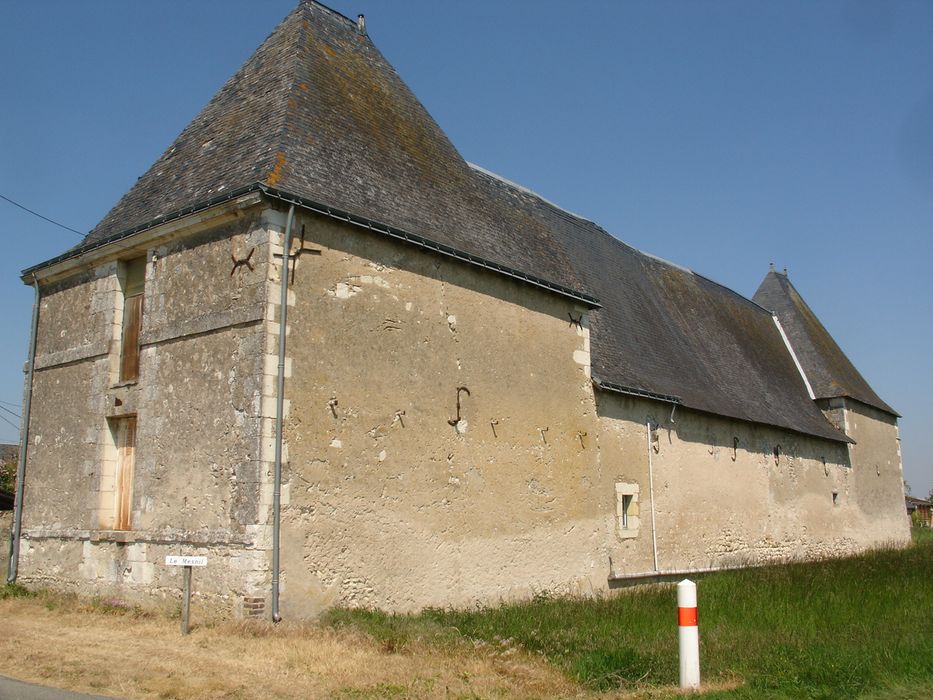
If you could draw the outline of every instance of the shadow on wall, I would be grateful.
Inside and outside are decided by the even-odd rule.
[[[717,457],[723,456],[748,459],[751,452],[752,459],[770,459],[781,465],[789,458],[811,460],[827,465],[851,466],[846,444],[798,434],[787,429],[744,422],[695,411],[678,406],[671,421],[671,405],[627,396],[612,396],[611,400],[598,400],[597,411],[599,416],[643,425],[648,415],[656,425],[660,444],[655,448],[656,453],[673,444],[675,435],[680,442],[691,443]]]
[[[308,245],[320,245],[367,260],[373,264],[402,270],[441,282],[458,286],[490,296],[505,302],[521,306],[531,311],[548,315],[567,321],[567,309],[575,306],[578,302],[550,294],[535,286],[477,267],[465,265],[446,257],[428,252],[412,246],[403,246],[378,234],[354,227],[350,230],[359,235],[347,235],[347,227],[324,217],[311,214],[296,215],[295,240],[301,242],[303,226]],[[293,272],[297,284],[307,283],[303,276],[313,276],[313,269],[302,269]],[[301,250],[301,244],[296,242],[295,247]]]

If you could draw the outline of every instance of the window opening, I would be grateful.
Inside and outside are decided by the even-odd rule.
[[[632,500],[632,495],[624,494],[621,497],[622,510],[620,518],[620,522],[622,529],[629,529],[629,511]]]
[[[627,539],[637,537],[639,528],[639,515],[638,496],[640,492],[639,484],[619,482],[615,484],[616,500],[617,531],[620,538]]]
[[[106,460],[102,467],[100,489],[100,520],[99,525],[102,529],[129,530],[132,525],[131,520],[137,421],[135,416],[108,419],[114,449],[111,453],[114,459]]]
[[[125,279],[123,287],[124,303],[124,309],[121,338],[121,349],[119,379],[120,383],[137,381],[139,373],[139,362],[140,348],[139,341],[142,322],[146,258],[138,258],[125,262]]]

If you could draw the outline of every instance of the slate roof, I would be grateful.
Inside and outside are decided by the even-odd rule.
[[[340,211],[405,232],[452,250],[549,282],[604,307],[593,312],[591,340],[594,376],[607,386],[659,396],[691,408],[837,440],[846,440],[822,415],[810,398],[769,314],[749,300],[705,278],[631,248],[591,222],[568,213],[524,189],[467,164],[428,113],[356,23],[311,0],[302,1],[71,255],[228,193],[255,189]]]
[[[777,315],[812,388],[816,398],[849,397],[896,416],[897,412],[877,395],[847,357],[794,287],[786,275],[771,269],[752,298],[758,303]]]
[[[755,303],[721,285],[691,271],[632,248],[592,222],[562,210],[533,193],[481,170],[477,170],[501,200],[549,226],[574,264],[578,275],[603,305],[590,313],[592,369],[594,378],[647,394],[662,394],[677,399],[686,407],[734,418],[778,426],[835,440],[846,438],[827,421],[808,393],[771,315]]]
[[[82,242],[83,248],[196,203],[258,183],[409,232],[491,261],[504,263],[572,290],[585,291],[547,229],[489,201],[460,154],[366,34],[359,33],[355,22],[317,3],[302,0],[172,144]]]

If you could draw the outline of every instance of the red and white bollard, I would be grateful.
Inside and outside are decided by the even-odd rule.
[[[677,586],[679,659],[680,689],[698,689],[700,684],[699,645],[698,628],[696,583],[684,578]]]

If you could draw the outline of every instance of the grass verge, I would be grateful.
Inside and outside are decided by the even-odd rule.
[[[456,640],[451,644],[422,644],[409,638],[402,650],[353,629],[334,629],[311,623],[248,621],[202,624],[196,619],[191,635],[181,637],[177,619],[102,600],[83,600],[74,596],[45,592],[31,593],[20,587],[0,587],[0,675],[55,687],[137,700],[181,700],[234,698],[238,700],[291,700],[298,698],[374,699],[379,698],[572,698],[579,690],[570,680],[539,657],[515,650],[508,654]]]
[[[708,575],[698,578],[702,669],[712,697],[749,698],[933,698],[933,539],[922,532],[913,546],[897,551],[875,551],[852,558],[750,569]],[[333,610],[326,619],[333,626],[360,629],[391,648],[460,636],[498,648],[516,647],[543,656],[575,680],[594,691],[625,690],[637,692],[677,685],[676,605],[673,584],[633,589],[599,599],[538,598],[532,601],[474,610],[428,610],[416,616],[397,616],[371,611]]]
[[[672,584],[632,589],[598,599],[546,598],[478,610],[429,610],[417,615],[391,615],[375,611],[332,610],[321,624],[242,622],[196,623],[191,636],[180,637],[177,619],[104,600],[87,600],[14,586],[0,587],[0,674],[53,686],[134,699],[257,698],[664,698],[676,696],[677,666],[675,594]],[[919,700],[933,695],[933,532],[920,532],[910,549],[870,553],[849,559],[720,573],[699,578],[701,657],[706,698],[845,698]]]

